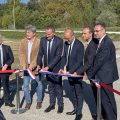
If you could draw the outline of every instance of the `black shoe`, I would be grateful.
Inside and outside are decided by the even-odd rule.
[[[55,109],[55,106],[54,105],[50,106],[52,105],[48,106],[48,108],[43,112],[49,112],[54,109]]]
[[[68,115],[72,115],[76,114],[76,111],[74,110],[70,112],[65,113]]]
[[[97,115],[92,115],[92,120],[97,120]]]
[[[62,113],[64,108],[62,107],[64,106],[59,106],[58,109],[57,113]]]
[[[15,105],[11,103],[5,103],[5,106],[14,107],[15,107]]]
[[[81,120],[82,116],[82,114],[80,115],[76,115],[75,120]]]

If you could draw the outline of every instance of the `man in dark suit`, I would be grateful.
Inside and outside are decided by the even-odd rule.
[[[118,80],[119,76],[118,75],[118,71],[116,62],[116,58],[115,47],[112,41],[108,36],[106,33],[106,30],[104,24],[99,23],[95,25],[94,30],[95,37],[99,39],[99,44],[97,50],[96,56],[95,58],[93,67],[88,71],[88,74],[89,78],[93,78],[91,77],[95,76],[95,79],[108,85],[111,87],[113,87],[113,82],[117,80]],[[107,89],[103,87],[101,89],[101,102],[105,112],[103,115],[103,118],[104,116],[106,120],[117,120],[117,111],[116,104],[114,96],[114,94]]]
[[[2,36],[0,36],[0,70],[5,71],[3,70],[11,69],[11,65],[14,61],[14,59],[12,51],[10,47],[11,46],[9,46],[2,44]],[[1,88],[1,83],[2,81],[2,85],[4,90],[4,98],[5,106],[15,107],[14,106],[16,105],[12,104],[12,102],[10,98],[9,83],[9,74],[7,73],[3,74],[0,74],[0,86]]]
[[[85,73],[84,78],[83,76],[83,80],[86,79],[87,72],[91,67],[93,65],[94,59],[96,55],[97,46],[98,44],[98,40],[93,38],[93,32],[92,28],[88,26],[89,27],[84,27],[82,32],[82,36],[85,41],[86,43],[87,41],[87,46],[85,51],[84,60],[84,65],[77,70],[76,72],[77,74],[81,74]],[[96,106],[95,99],[96,96],[94,97],[93,94],[94,92],[95,94],[96,95],[96,93],[96,86],[90,81],[91,82],[91,86],[88,87],[87,82],[86,84],[84,80],[83,83],[83,91],[85,100],[89,107],[93,120],[97,120],[97,110]],[[92,86],[92,90],[91,88]],[[89,91],[89,95],[88,93]]]
[[[71,73],[71,74],[75,72],[76,72],[77,69],[83,65],[84,48],[83,44],[77,39],[75,38],[73,30],[71,28],[67,28],[64,32],[64,37],[66,41],[64,45],[64,51],[63,56],[61,62],[61,68],[63,68],[59,71],[62,72],[67,73]],[[76,114],[75,120],[81,120],[82,116],[83,99],[82,86],[82,78],[74,78],[70,77],[68,78],[71,88],[74,89],[70,92],[73,92],[73,99],[72,103],[73,101],[74,110],[71,112],[67,112],[68,115],[72,114]],[[63,72],[65,66],[66,68],[65,72],[64,70]]]
[[[46,71],[56,72],[57,73],[60,69],[60,63],[63,47],[63,40],[55,35],[55,31],[54,27],[50,25],[45,28],[45,32],[46,36],[42,38],[41,38],[39,51],[37,59],[37,65],[38,65],[37,69],[41,69],[42,68]],[[62,81],[62,77],[60,77],[52,75],[48,75],[46,76],[48,83],[48,88],[50,100],[50,104],[46,110],[45,111],[45,112],[49,112],[54,109],[55,109],[55,108],[56,96],[57,98],[58,105],[58,109],[57,113],[62,113],[63,111],[63,96]],[[44,56],[44,68],[43,68],[43,64],[42,60]]]

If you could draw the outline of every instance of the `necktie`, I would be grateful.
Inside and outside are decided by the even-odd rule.
[[[67,69],[69,69],[70,58],[71,52],[71,43],[69,46],[68,54],[67,65]]]
[[[0,51],[0,68],[2,68],[2,64],[1,57],[1,49]]]
[[[50,45],[51,41],[52,40],[48,40],[48,65],[50,63],[51,59],[51,43]]]

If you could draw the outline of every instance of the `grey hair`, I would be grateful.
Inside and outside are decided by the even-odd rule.
[[[29,25],[25,27],[26,32],[27,31],[30,31],[34,33],[36,33],[36,27],[32,25]]]

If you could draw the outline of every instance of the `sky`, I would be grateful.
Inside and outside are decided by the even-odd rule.
[[[0,0],[0,3],[6,3],[8,1],[6,0]],[[26,3],[30,0],[21,0],[22,3]]]

